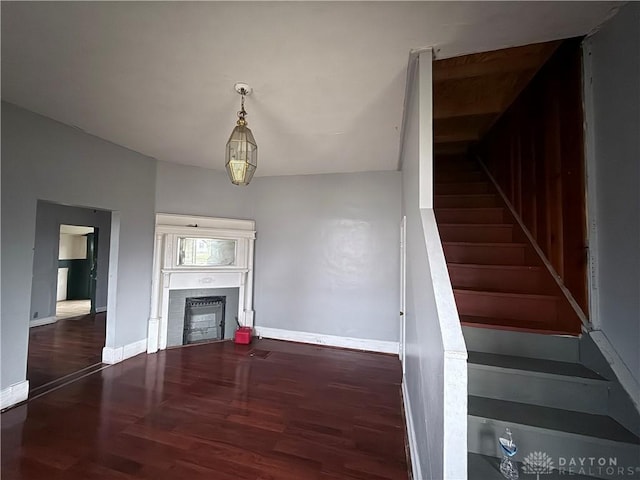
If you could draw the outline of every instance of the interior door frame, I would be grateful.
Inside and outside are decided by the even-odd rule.
[[[406,334],[406,317],[405,313],[406,309],[406,216],[403,216],[400,223],[400,278],[399,319],[400,323],[399,342],[399,356],[401,361],[403,377],[405,373],[406,345],[405,346]]]

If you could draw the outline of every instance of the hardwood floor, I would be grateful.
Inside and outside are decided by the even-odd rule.
[[[41,386],[101,362],[102,358],[102,349],[105,345],[106,313],[99,313],[94,316],[88,315],[60,320],[52,324],[30,328],[27,370],[27,379],[29,380],[31,392],[38,391]]]
[[[400,392],[401,370],[398,357],[269,340],[257,340],[248,347],[226,342],[189,346],[136,357],[103,370],[2,414],[2,479],[185,479],[292,479],[406,479],[408,474],[404,442],[405,435]]]

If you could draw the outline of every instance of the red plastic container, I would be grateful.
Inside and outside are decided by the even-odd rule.
[[[252,327],[240,327],[236,329],[234,341],[236,344],[240,344],[247,345],[251,343],[252,333]]]

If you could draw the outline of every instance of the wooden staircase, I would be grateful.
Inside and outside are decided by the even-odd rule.
[[[574,469],[574,478],[558,459],[615,458],[619,465],[632,465],[629,478],[640,478],[640,470],[635,470],[640,453],[640,417],[608,366],[581,332],[581,321],[489,178],[479,164],[463,156],[437,155],[434,170],[434,207],[449,273],[468,351],[468,429],[467,436],[469,480],[499,480],[504,478],[498,469],[502,455],[497,440],[509,427],[518,446],[518,452],[513,460],[526,479],[523,463],[531,452],[545,452],[555,463],[553,472],[545,472],[545,480],[559,480],[564,478],[605,479],[622,478],[602,469]],[[595,356],[599,362],[584,361]]]
[[[541,333],[579,335],[581,331],[581,322],[555,280],[538,255],[481,166],[475,161],[460,155],[436,155],[434,170],[434,201],[435,213],[457,305],[461,321],[464,325]]]

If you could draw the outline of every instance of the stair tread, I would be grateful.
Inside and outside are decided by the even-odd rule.
[[[457,287],[453,289],[454,292],[473,293],[485,295],[489,296],[493,296],[507,298],[516,298],[539,299],[548,300],[550,299],[557,300],[560,298],[555,295],[542,294],[524,293],[519,293],[496,291],[481,290],[461,287]]]
[[[434,197],[462,197],[460,196],[469,197],[497,197],[498,195],[494,193],[452,193],[444,194],[440,193],[436,193],[435,192]],[[438,207],[436,208],[440,208],[442,207]]]
[[[542,271],[542,267],[538,266],[528,265],[508,265],[486,264],[462,263],[454,263],[450,262],[451,265],[455,265],[457,267],[478,269],[491,270],[515,270],[538,271]]]
[[[488,366],[550,374],[602,381],[608,381],[595,372],[580,364],[576,363],[563,362],[552,360],[523,357],[482,352],[468,351],[468,363]]]
[[[443,241],[442,245],[460,246],[489,247],[496,247],[519,248],[523,248],[527,246],[527,244],[520,242],[473,242],[451,241]]]
[[[514,225],[510,223],[504,223],[499,223],[439,223],[438,226],[441,227],[498,227],[513,228]]]
[[[434,185],[438,185],[463,184],[467,184],[469,185],[474,184],[481,185],[479,184],[486,185],[490,185],[490,182],[487,180],[465,181],[454,181],[438,182],[436,178],[436,181],[434,181]]]
[[[462,210],[479,211],[484,211],[488,210],[495,211],[499,210],[501,211],[505,210],[505,207],[498,206],[488,207],[490,206],[480,207],[460,206],[462,207],[435,207],[436,212],[439,211],[458,211]]]
[[[472,416],[488,418],[511,423],[525,425],[552,430],[620,442],[640,445],[640,438],[629,431],[610,417],[603,415],[590,414],[568,410],[474,396],[469,395],[468,400],[468,413]]]

